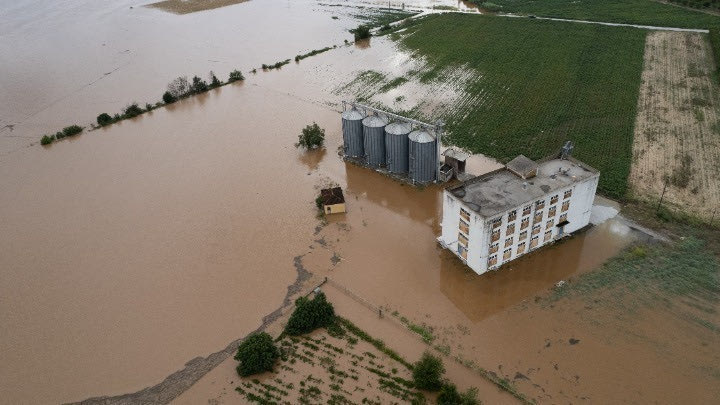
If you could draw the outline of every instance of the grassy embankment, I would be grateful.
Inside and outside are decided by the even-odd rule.
[[[399,37],[400,44],[417,57],[423,57],[427,64],[410,78],[427,84],[440,83],[448,73],[458,69],[471,69],[476,72],[462,88],[467,95],[446,111],[440,112],[447,125],[452,143],[506,162],[521,153],[535,160],[554,152],[568,139],[575,141],[575,156],[601,171],[600,191],[617,199],[624,196],[632,157],[632,141],[646,30],[535,20],[522,20],[483,16],[450,14],[428,17],[412,26]],[[394,78],[364,72],[365,76],[382,92],[381,86],[388,87]]]
[[[515,13],[551,17],[634,24],[688,28],[702,28],[706,29],[720,24],[720,17],[697,11],[649,0],[586,0],[582,1],[570,0],[492,0],[492,3],[499,5],[503,13]],[[681,0],[675,2],[682,4]]]

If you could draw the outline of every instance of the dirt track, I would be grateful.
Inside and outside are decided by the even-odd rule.
[[[658,200],[667,181],[666,202],[693,215],[709,219],[720,206],[720,125],[718,111],[720,104],[718,85],[713,81],[712,75],[715,68],[707,35],[690,33],[664,32],[652,32],[647,38],[633,149],[633,163],[630,176],[631,191],[634,197],[654,202]]]

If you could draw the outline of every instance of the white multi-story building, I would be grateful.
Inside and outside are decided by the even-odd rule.
[[[498,268],[502,265],[584,227],[588,225],[599,177],[598,171],[569,156],[569,149],[557,156],[535,162],[521,155],[514,159],[503,168],[474,178],[444,190],[443,204],[442,235],[437,239],[442,245],[453,252],[478,274]]]

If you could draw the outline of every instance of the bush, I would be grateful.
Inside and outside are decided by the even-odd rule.
[[[162,98],[164,103],[165,102],[167,104],[171,104],[178,100],[177,99],[173,94],[172,94],[168,91],[167,91],[163,94]]]
[[[123,116],[126,118],[132,118],[137,116],[143,113],[144,111],[135,103],[133,103],[125,108],[123,112]]]
[[[334,322],[335,318],[334,308],[326,299],[324,293],[320,292],[311,300],[306,297],[301,297],[296,300],[296,307],[286,325],[285,332],[290,335],[299,335],[308,333],[318,328],[328,326]]]
[[[240,376],[247,376],[267,371],[271,371],[275,362],[280,356],[280,351],[275,347],[272,337],[268,334],[264,332],[248,336],[239,346],[238,351],[233,358],[241,363],[235,368]]]
[[[78,134],[82,132],[83,128],[77,125],[73,125],[63,128],[62,132],[65,138],[66,137],[70,137]]]
[[[210,71],[210,88],[215,88],[221,86],[222,84],[216,76],[213,71]]]
[[[324,144],[325,132],[323,128],[322,130],[315,122],[311,125],[309,125],[304,128],[299,136],[298,142],[295,146],[301,146],[307,149],[312,149],[320,147]]]
[[[413,380],[417,388],[432,391],[438,391],[442,385],[441,379],[442,375],[445,371],[443,364],[440,358],[434,356],[427,352],[425,352],[419,361],[415,363],[413,370]]]
[[[197,76],[195,76],[194,75],[191,90],[192,88],[192,93],[196,94],[205,92],[209,89],[207,83],[203,80]]]
[[[355,40],[360,40],[368,38],[371,36],[370,29],[370,27],[366,25],[359,25],[356,29],[352,30]]]
[[[107,125],[112,123],[113,121],[112,117],[108,114],[107,113],[103,113],[97,116],[97,121],[98,125],[103,126]]]
[[[437,404],[442,405],[475,405],[479,404],[477,397],[477,388],[471,388],[463,394],[459,393],[456,386],[450,383],[444,383],[440,389],[440,393],[437,398]]]
[[[47,145],[52,143],[55,139],[55,137],[51,135],[44,135],[41,139],[41,145]]]
[[[65,136],[65,134],[63,132],[59,131],[55,134],[55,138],[59,140],[60,139],[64,138]]]
[[[231,82],[239,81],[244,80],[244,76],[243,75],[240,71],[236,70],[232,70],[234,71],[230,72],[229,79],[228,81]]]

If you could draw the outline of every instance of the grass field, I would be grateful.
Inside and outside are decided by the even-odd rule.
[[[689,28],[707,28],[720,25],[720,17],[710,14],[649,0],[541,0],[493,0],[492,3],[502,6],[502,12],[529,14],[540,16],[635,24]]]
[[[425,60],[424,66],[414,74],[414,79],[439,88],[460,71],[465,79],[461,86],[466,94],[447,110],[435,112],[447,122],[452,143],[506,162],[521,153],[535,160],[554,152],[568,139],[575,141],[575,156],[601,171],[600,188],[604,194],[614,197],[624,197],[632,156],[633,132],[642,67],[646,31],[632,28],[622,28],[549,21],[455,14],[432,16],[405,31],[398,39],[403,47],[413,54],[413,58]]]

